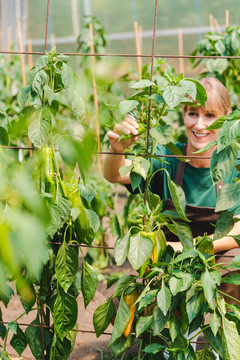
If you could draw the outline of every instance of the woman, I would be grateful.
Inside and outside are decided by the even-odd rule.
[[[198,158],[193,158],[187,163],[180,162],[175,158],[165,158],[170,165],[162,163],[155,159],[153,161],[153,172],[160,168],[165,167],[168,171],[171,179],[181,186],[184,191],[186,199],[186,215],[191,221],[190,225],[194,237],[207,233],[209,237],[213,237],[214,225],[216,223],[218,216],[215,211],[217,193],[223,184],[223,182],[213,185],[210,173],[210,158],[216,148],[212,148],[199,155]],[[204,107],[189,107],[185,106],[183,109],[183,116],[188,139],[186,144],[175,144],[187,155],[194,155],[195,152],[218,138],[219,129],[213,130],[207,130],[207,127],[213,123],[217,118],[223,115],[228,115],[232,112],[229,95],[223,84],[215,78],[205,78],[200,81],[207,93],[207,101]],[[114,130],[107,133],[110,143],[110,147],[109,151],[113,153],[123,153],[125,149],[138,140],[138,123],[128,115],[123,122],[115,125]],[[214,253],[220,255],[224,255],[224,257],[217,257],[217,262],[228,264],[232,262],[232,257],[238,254],[240,249],[232,236],[240,234],[240,221],[237,221],[228,235],[214,241]],[[109,154],[105,157],[104,164],[104,176],[109,182],[125,184],[127,188],[131,191],[131,183],[129,174],[121,177],[119,173],[119,167],[126,165],[130,165],[131,161],[122,155],[113,155]],[[150,190],[159,195],[164,202],[164,206],[165,210],[174,210],[174,206],[168,189],[165,171],[158,171],[151,181]],[[240,287],[227,284],[223,284],[222,290],[232,296],[240,299]],[[175,251],[182,250],[182,244],[178,241],[174,241],[174,236],[170,231],[166,235],[169,244],[173,247]],[[233,183],[233,179],[240,176],[234,167],[224,180],[224,183]],[[158,145],[156,154],[171,154],[165,146]],[[121,133],[131,134],[135,135],[131,139],[118,142]],[[240,217],[240,208],[235,211],[235,217]]]

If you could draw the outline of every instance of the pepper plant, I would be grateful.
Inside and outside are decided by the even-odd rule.
[[[219,57],[215,59],[208,58],[196,59],[190,59],[193,69],[202,64],[205,69],[201,72],[201,76],[215,76],[225,85],[230,95],[232,107],[239,107],[239,89],[240,81],[239,72],[240,68],[239,61],[233,58],[225,59],[221,59],[221,56],[239,56],[240,52],[239,48],[240,42],[240,27],[229,26],[223,34],[209,32],[209,33],[205,35],[205,38],[198,43],[196,48],[191,55],[214,56]]]
[[[16,288],[23,307],[22,313],[7,328],[1,323],[1,336],[5,342],[1,354],[10,358],[6,348],[8,336],[13,332],[10,343],[20,356],[28,344],[35,359],[43,359],[43,350],[45,359],[67,359],[73,349],[77,332],[71,331],[77,328],[78,308],[76,299],[81,291],[86,308],[94,296],[98,282],[97,273],[85,260],[82,253],[80,265],[79,256],[80,244],[90,245],[93,241],[100,224],[99,217],[92,207],[95,197],[95,190],[86,180],[86,173],[90,167],[95,146],[95,134],[90,130],[85,130],[80,121],[85,117],[85,104],[76,90],[77,77],[67,63],[67,58],[54,50],[38,58],[28,77],[28,85],[20,90],[17,97],[21,112],[18,118],[6,128],[10,139],[15,139],[17,144],[19,140],[26,146],[28,137],[33,145],[33,156],[24,155],[20,164],[17,158],[11,159],[13,164],[1,160],[1,170],[9,179],[1,190],[6,192],[5,197],[1,197],[1,244],[0,259],[4,265],[1,271],[1,277],[16,282]],[[17,321],[31,311],[36,311],[36,316],[31,325],[24,331],[18,326]],[[4,281],[1,285],[1,299],[7,307],[13,291]],[[21,261],[17,257],[23,248],[26,259]],[[18,218],[19,230],[13,227],[14,218]],[[29,228],[29,235],[25,238],[23,227]],[[72,132],[74,127],[81,130],[76,135]],[[68,118],[63,119],[62,112],[68,112]],[[18,240],[19,248],[11,245]],[[46,326],[42,334],[40,324]],[[16,166],[17,171],[11,171],[11,166]],[[27,245],[31,236],[32,246]],[[29,254],[33,245],[35,250]],[[25,226],[28,220],[29,226]]]
[[[226,304],[223,293],[218,289],[222,280],[227,283],[232,275],[223,280],[218,268],[226,268],[222,265],[215,265],[212,240],[205,235],[194,240],[185,213],[185,199],[183,190],[172,181],[166,172],[169,190],[176,209],[176,213],[163,212],[163,202],[158,195],[151,193],[150,186],[153,175],[151,163],[158,143],[164,145],[176,156],[181,155],[181,151],[172,143],[172,127],[164,121],[164,117],[178,105],[204,106],[206,99],[206,92],[200,83],[193,79],[183,79],[182,74],[178,77],[166,72],[164,76],[151,81],[147,79],[133,83],[129,86],[138,91],[129,98],[121,102],[119,106],[122,114],[130,113],[145,127],[145,131],[131,149],[133,153],[131,165],[120,169],[121,176],[130,172],[132,190],[138,189],[142,197],[139,207],[129,219],[134,220],[127,233],[119,237],[115,242],[114,254],[117,265],[122,265],[127,258],[137,275],[126,275],[117,282],[112,296],[101,304],[94,313],[93,320],[97,337],[101,335],[114,318],[114,326],[109,345],[115,356],[124,355],[127,349],[138,342],[138,353],[135,359],[153,359],[165,356],[170,359],[215,359],[216,352],[223,359],[236,359],[239,353],[239,306]],[[171,246],[167,246],[163,234],[158,242],[158,233],[163,225],[178,236],[183,246],[183,252],[174,252]],[[192,343],[202,331],[209,346],[196,352]],[[222,214],[215,229],[214,239],[223,236],[223,225],[227,215]],[[239,269],[239,257],[236,257],[230,267]],[[117,313],[113,301],[115,297],[119,302]],[[207,313],[210,317],[210,324],[204,324]],[[112,280],[107,286],[114,285]],[[218,160],[220,170],[222,163]],[[161,167],[159,171],[167,171]]]

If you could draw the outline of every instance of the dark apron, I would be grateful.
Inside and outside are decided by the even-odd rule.
[[[220,213],[215,213],[215,208],[209,207],[199,207],[187,204],[185,211],[187,218],[192,222],[188,223],[192,231],[193,237],[202,236],[206,233],[209,235],[214,233],[214,226]],[[240,247],[235,248],[221,253],[222,256],[216,256],[216,263],[230,264],[233,260],[232,256],[235,256],[240,253]],[[225,292],[230,295],[240,300],[240,286],[236,285],[228,284],[222,284],[220,287],[221,291]],[[179,160],[176,173],[175,182],[177,185],[182,186],[183,177],[184,175],[185,163],[180,161]],[[170,230],[164,228],[165,236],[166,234],[167,241],[179,241],[178,237],[173,234]],[[172,200],[173,199],[167,199],[166,201],[164,210],[176,211],[176,209]],[[223,185],[223,180],[216,184],[216,195],[218,192]],[[235,303],[230,298],[226,297],[226,301],[229,303]],[[182,151],[185,156],[186,154],[186,146],[185,144]],[[226,271],[221,271],[222,276],[226,275]],[[235,273],[240,273],[240,271],[232,271]]]

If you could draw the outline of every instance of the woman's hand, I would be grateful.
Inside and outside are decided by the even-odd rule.
[[[115,125],[113,131],[108,131],[107,133],[108,139],[109,137],[110,145],[111,149],[115,152],[120,153],[124,152],[125,149],[129,147],[135,142],[139,139],[137,135],[138,135],[138,129],[139,125],[138,124],[132,117],[128,116],[127,116],[122,123],[118,124]],[[124,134],[128,135],[133,134],[134,136],[129,139],[118,142],[118,140],[122,134]]]

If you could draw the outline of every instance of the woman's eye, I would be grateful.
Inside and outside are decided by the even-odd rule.
[[[198,114],[195,112],[189,112],[189,116],[196,116]]]
[[[212,113],[208,113],[207,112],[206,117],[210,118],[214,118],[215,116],[216,115]]]

